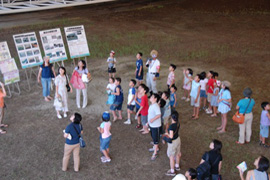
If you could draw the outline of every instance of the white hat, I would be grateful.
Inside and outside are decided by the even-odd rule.
[[[187,180],[186,177],[182,174],[178,174],[171,180]]]

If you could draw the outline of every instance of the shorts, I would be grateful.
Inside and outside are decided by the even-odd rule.
[[[269,136],[269,126],[260,125],[260,135],[264,138],[268,138]]]
[[[112,67],[113,68],[108,68],[108,73],[115,73],[116,72],[116,68]]]
[[[178,138],[172,141],[172,143],[167,143],[168,146],[167,151],[167,155],[168,157],[172,156],[176,156],[176,155],[181,153],[181,141],[179,136]]]
[[[122,101],[121,103],[117,102],[115,103],[110,106],[110,110],[115,111],[117,110],[120,111],[122,110]]]
[[[148,116],[141,115],[141,122],[144,127],[147,123],[148,121]]]
[[[134,111],[135,105],[127,105],[127,109],[133,111]]]
[[[207,95],[205,90],[200,90],[200,97],[205,98],[207,98]]]
[[[157,145],[159,144],[160,136],[160,127],[154,128],[150,127],[151,136],[154,144]]]
[[[109,148],[109,145],[111,140],[111,136],[108,137],[103,139],[101,135],[100,136],[100,151],[105,150]]]
[[[197,103],[195,103],[195,99],[197,98],[191,97],[191,106],[200,107],[200,97],[198,97]]]
[[[213,94],[212,93],[208,93],[207,96],[207,100],[210,104],[211,102],[212,96]]]
[[[183,89],[188,90],[192,89],[191,88],[190,82],[188,85],[184,85],[183,88]]]
[[[142,81],[143,79],[143,72],[142,75],[138,76],[138,74],[136,74],[136,78],[138,81]]]
[[[170,116],[162,118],[164,119],[164,125],[169,124],[171,119],[170,120]]]
[[[136,107],[136,114],[138,112],[140,108]],[[141,115],[142,114],[137,115],[140,117]]]

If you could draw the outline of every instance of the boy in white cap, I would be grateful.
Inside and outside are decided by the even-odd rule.
[[[107,60],[108,66],[109,79],[111,77],[115,78],[113,77],[115,77],[116,69],[115,65],[116,63],[116,58],[114,57],[115,53],[112,49],[111,51],[110,54],[110,58],[109,56]]]

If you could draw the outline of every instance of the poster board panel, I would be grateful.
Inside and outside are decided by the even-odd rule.
[[[0,69],[2,74],[12,71],[16,70],[18,69],[16,64],[14,58],[9,58],[11,59],[8,59],[0,61]]]
[[[79,26],[65,27],[65,34],[68,45],[70,56],[72,59],[74,58],[90,56],[90,54],[87,41],[85,32],[83,24]]]
[[[27,68],[40,65],[43,63],[43,59],[42,58],[41,53],[37,39],[35,32],[31,32],[29,33],[28,33],[13,35],[13,38],[15,43],[16,49],[18,53],[19,58],[22,68]]]
[[[19,70],[12,70],[14,71],[7,72],[3,74],[4,80],[5,85],[7,85],[18,82],[20,81]]]
[[[2,42],[0,42],[0,61],[8,59],[12,58],[11,57],[11,55],[9,50],[8,45],[6,41]]]
[[[51,63],[60,61],[67,60],[67,56],[60,28],[56,28],[58,29],[54,29],[39,31],[41,39],[41,40],[45,54],[45,56],[49,56],[50,57],[50,61]]]

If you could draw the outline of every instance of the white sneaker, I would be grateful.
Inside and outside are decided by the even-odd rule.
[[[79,110],[81,107],[81,106],[77,106]]]
[[[212,114],[212,110],[209,110],[205,113],[209,114]]]
[[[58,119],[62,119],[62,116],[59,114],[57,115]]]
[[[188,98],[184,101],[189,102],[191,100]]]
[[[136,114],[135,116],[135,120],[139,119],[138,118]]]
[[[86,108],[87,105],[81,107],[84,108],[82,109]]]
[[[106,158],[101,160],[103,164],[104,163],[111,162],[111,159],[108,159]]]
[[[187,98],[185,97],[180,98],[183,100],[184,100]]]
[[[125,121],[124,124],[128,124],[127,125],[131,124],[131,121],[129,119]]]
[[[68,117],[67,116],[66,112],[65,114],[64,112],[64,118]]]

